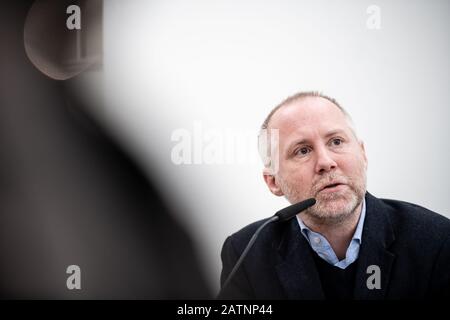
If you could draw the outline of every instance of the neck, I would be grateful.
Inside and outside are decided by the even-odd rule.
[[[330,224],[325,221],[310,216],[303,213],[301,215],[301,219],[306,226],[313,231],[319,233],[325,237],[330,244],[340,261],[345,258],[346,252],[356,229],[361,212],[362,206],[362,201],[349,216],[344,220],[338,223]]]

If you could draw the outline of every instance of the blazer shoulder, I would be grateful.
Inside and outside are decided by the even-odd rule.
[[[447,238],[450,233],[450,219],[444,216],[419,205],[409,202],[390,199],[379,199],[383,204],[387,210],[390,219],[396,226],[402,229],[407,229],[415,234],[420,233],[424,233],[429,235],[433,235],[433,237],[443,238]]]
[[[249,224],[236,232],[235,232],[229,237],[233,239],[233,240],[248,241],[260,226],[268,220],[270,218],[265,218]],[[268,228],[269,226],[265,227]]]
[[[238,231],[229,236],[227,240],[231,242],[238,251],[242,251],[260,226],[271,218],[266,218],[252,223],[244,227]],[[257,243],[255,243],[255,247],[259,247],[262,243],[271,242],[279,237],[282,233],[282,229],[285,224],[281,223],[274,222],[267,225],[261,232],[258,237]]]

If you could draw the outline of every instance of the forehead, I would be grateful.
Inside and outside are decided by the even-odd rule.
[[[269,123],[269,128],[275,129],[279,129],[280,135],[290,134],[294,131],[307,133],[312,131],[320,133],[334,129],[339,129],[347,131],[350,129],[348,120],[342,111],[334,104],[329,100],[319,97],[304,97],[283,106],[274,113]]]

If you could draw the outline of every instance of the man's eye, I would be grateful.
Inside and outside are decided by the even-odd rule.
[[[337,146],[341,145],[343,141],[341,141],[343,140],[339,138],[335,138],[333,139],[332,139],[331,143],[333,144],[331,145]]]
[[[309,152],[309,148],[307,147],[303,147],[299,149],[296,152],[297,155],[305,155]]]

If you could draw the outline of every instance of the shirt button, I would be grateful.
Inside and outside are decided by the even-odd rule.
[[[312,240],[317,244],[319,244],[321,241],[322,240],[318,237],[316,237]]]

